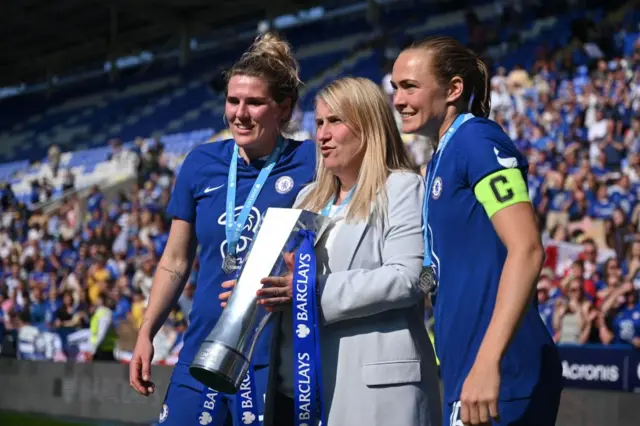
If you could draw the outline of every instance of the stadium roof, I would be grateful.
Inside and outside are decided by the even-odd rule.
[[[187,37],[215,38],[216,34],[225,29],[229,35],[234,25],[255,23],[266,18],[268,7],[272,17],[325,3],[320,0],[84,0],[21,0],[1,2],[0,11],[0,87],[47,80],[53,76],[79,71],[90,64],[95,65],[104,64],[108,59],[171,47],[176,48]]]

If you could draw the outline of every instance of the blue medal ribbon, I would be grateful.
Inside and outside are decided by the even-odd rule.
[[[293,278],[293,326],[295,363],[294,368],[294,425],[299,426],[316,426],[320,420],[325,425],[321,364],[319,321],[316,282],[316,258],[314,249],[315,233],[303,229],[300,233],[302,241],[296,253]]]
[[[339,204],[337,209],[333,216],[337,215],[350,201],[356,188],[355,184],[347,195],[343,201]],[[336,197],[334,195],[320,212],[321,215],[328,217],[330,217],[331,209],[335,202]]]
[[[235,418],[244,425],[256,425],[260,424],[260,415],[258,407],[256,386],[254,368],[250,365],[246,374],[235,397]],[[204,420],[200,417],[205,416],[204,421],[208,421],[208,416],[212,419],[217,419],[219,412],[219,408],[215,408],[221,403],[219,392],[210,388],[204,388],[202,394],[202,402],[203,412],[198,415],[196,425],[209,424],[201,422]],[[234,278],[236,280],[239,278],[240,270],[236,270]]]
[[[423,220],[424,246],[424,259],[423,264],[424,268],[429,268],[436,269],[433,262],[432,245],[432,237],[428,222],[429,201],[432,195],[434,182],[443,154],[445,148],[453,136],[462,124],[475,116],[472,114],[468,113],[458,115],[441,139],[439,143],[436,151],[433,156],[435,159],[435,165],[433,159],[429,163],[427,168],[426,181],[426,191],[423,203]]]
[[[261,170],[244,204],[237,220],[235,220],[236,199],[237,171],[239,155],[239,149],[238,145],[234,145],[234,150],[228,174],[228,184],[226,198],[226,212],[225,231],[227,242],[227,251],[228,255],[235,257],[237,253],[237,247],[244,227],[254,205],[271,172],[275,166],[285,147],[284,139],[280,138],[276,147],[269,156],[264,167]]]

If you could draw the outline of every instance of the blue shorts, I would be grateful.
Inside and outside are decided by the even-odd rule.
[[[208,388],[204,394],[195,388],[178,383],[170,382],[158,420],[158,426],[198,426],[202,425],[217,426],[244,426],[243,420],[235,418],[235,408],[236,395],[232,395],[219,393],[215,398],[215,409],[212,398],[216,393]],[[258,403],[259,421],[263,419],[269,367],[264,367],[255,370],[255,380]],[[256,421],[256,425],[261,424]]]
[[[529,398],[506,401],[499,401],[498,405],[499,421],[491,421],[492,426],[555,426],[560,402],[561,387],[557,389],[543,394],[539,393]],[[464,426],[460,418],[459,401],[452,404],[444,403],[443,414],[443,426]]]

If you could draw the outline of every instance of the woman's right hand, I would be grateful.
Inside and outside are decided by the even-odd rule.
[[[221,287],[227,289],[231,289],[231,290],[224,292],[219,295],[219,299],[221,300],[221,305],[224,309],[225,308],[227,304],[227,300],[231,297],[232,290],[235,286],[237,282],[236,280],[229,280],[229,281],[222,282]]]
[[[130,385],[139,393],[144,396],[150,396],[154,391],[155,385],[151,380],[150,366],[154,355],[154,350],[152,340],[147,335],[139,334],[137,340],[132,359],[129,365]]]

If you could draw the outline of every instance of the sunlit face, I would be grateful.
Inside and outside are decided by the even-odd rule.
[[[392,85],[395,91],[393,101],[396,110],[401,114],[402,120],[401,129],[403,133],[422,133],[431,134],[438,131],[445,117],[447,102],[447,89],[439,86],[438,82],[432,71],[431,60],[431,55],[427,52],[420,50],[405,50],[395,61],[392,73]]]
[[[571,299],[572,299],[576,300],[580,298],[582,294],[582,281],[579,279],[574,279],[570,281],[567,291],[567,296]]]
[[[72,294],[65,293],[65,294],[63,297],[63,301],[64,305],[68,306],[72,306],[73,304],[73,297],[70,295]]]
[[[289,106],[279,106],[270,94],[267,83],[261,78],[243,75],[237,75],[230,78],[227,88],[227,94],[225,106],[225,114],[231,132],[237,145],[242,148],[258,147],[263,144],[268,143],[276,139],[280,131],[281,124],[288,114]]]
[[[628,175],[623,175],[620,180],[619,184],[623,189],[627,190],[629,189],[631,185],[630,180]]]
[[[592,243],[587,243],[583,244],[583,253],[586,260],[591,262],[595,262],[597,258],[597,250],[596,246]]]
[[[547,289],[545,288],[538,288],[537,291],[537,295],[538,303],[542,304],[542,303],[546,302],[549,298],[549,293]]]
[[[544,303],[549,297],[549,289],[552,285],[552,281],[547,277],[540,277],[537,286],[537,297],[539,303]]]
[[[362,149],[362,143],[360,137],[349,128],[342,118],[336,115],[323,100],[318,99],[315,112],[316,120],[316,139],[321,151],[323,166],[338,176],[346,172],[358,171],[361,164],[364,152]]]
[[[571,270],[573,276],[576,277],[582,277],[584,274],[584,270],[582,265],[578,263],[576,263],[572,265]]]

